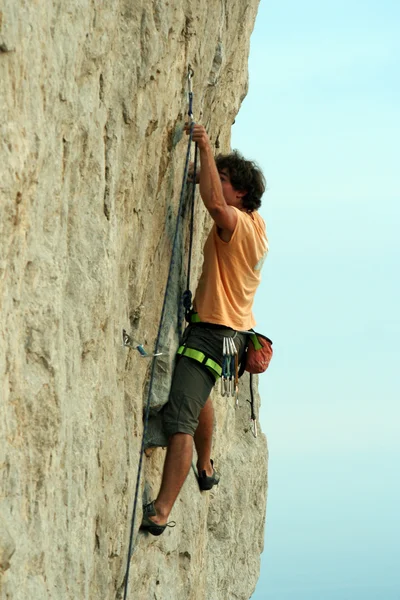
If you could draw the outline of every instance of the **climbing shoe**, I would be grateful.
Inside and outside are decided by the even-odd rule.
[[[166,527],[175,527],[176,523],[172,521],[164,525],[157,524],[149,518],[157,515],[156,510],[154,504],[154,500],[143,507],[143,515],[142,522],[140,528],[141,530],[146,531],[155,536],[159,536],[165,531]]]
[[[207,476],[205,469],[199,473],[197,478],[199,486],[201,491],[207,491],[211,490],[213,486],[218,484],[220,479],[219,475],[217,473],[213,468],[213,473],[211,476]],[[213,462],[211,459],[211,465],[213,466]]]

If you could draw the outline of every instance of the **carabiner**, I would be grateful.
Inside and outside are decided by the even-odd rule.
[[[154,353],[148,354],[144,348],[142,344],[135,342],[131,336],[127,333],[124,328],[122,332],[123,346],[135,349],[139,352],[141,358],[151,358],[160,356],[164,353]]]
[[[225,378],[223,375],[221,378],[221,396],[225,396]]]
[[[189,103],[188,111],[188,115],[191,122],[192,123],[194,118],[193,113],[193,101],[192,80],[193,75],[194,77],[194,72],[190,65],[189,64],[188,71],[188,105]]]

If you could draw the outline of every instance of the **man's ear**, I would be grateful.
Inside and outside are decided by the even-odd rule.
[[[236,196],[238,198],[242,199],[247,193],[247,191],[245,190],[235,190]]]

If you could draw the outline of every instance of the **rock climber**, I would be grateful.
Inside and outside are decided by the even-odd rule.
[[[258,212],[265,187],[264,176],[256,164],[243,158],[238,152],[214,157],[208,134],[202,125],[194,124],[192,140],[197,143],[200,156],[200,171],[198,176],[201,198],[214,223],[205,245],[202,271],[194,299],[193,306],[201,324],[191,323],[184,332],[183,342],[187,348],[194,349],[221,365],[222,361],[222,339],[228,336],[233,338],[240,361],[246,342],[246,334],[255,324],[252,308],[255,293],[260,281],[260,270],[269,249],[264,222]],[[164,429],[169,441],[163,471],[161,486],[156,499],[144,506],[141,528],[159,536],[166,529],[171,510],[191,467],[194,440],[197,453],[198,482],[201,491],[208,490],[219,483],[219,476],[215,470],[211,456],[214,415],[210,394],[216,380],[211,370],[197,359],[184,355],[176,361],[169,399],[163,410]],[[188,135],[191,127],[186,124],[185,130]]]

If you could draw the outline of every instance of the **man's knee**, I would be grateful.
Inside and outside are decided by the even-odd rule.
[[[177,432],[168,436],[168,446],[175,445],[175,446],[180,445],[184,446],[192,444],[193,440],[193,435],[188,433],[182,432]]]

